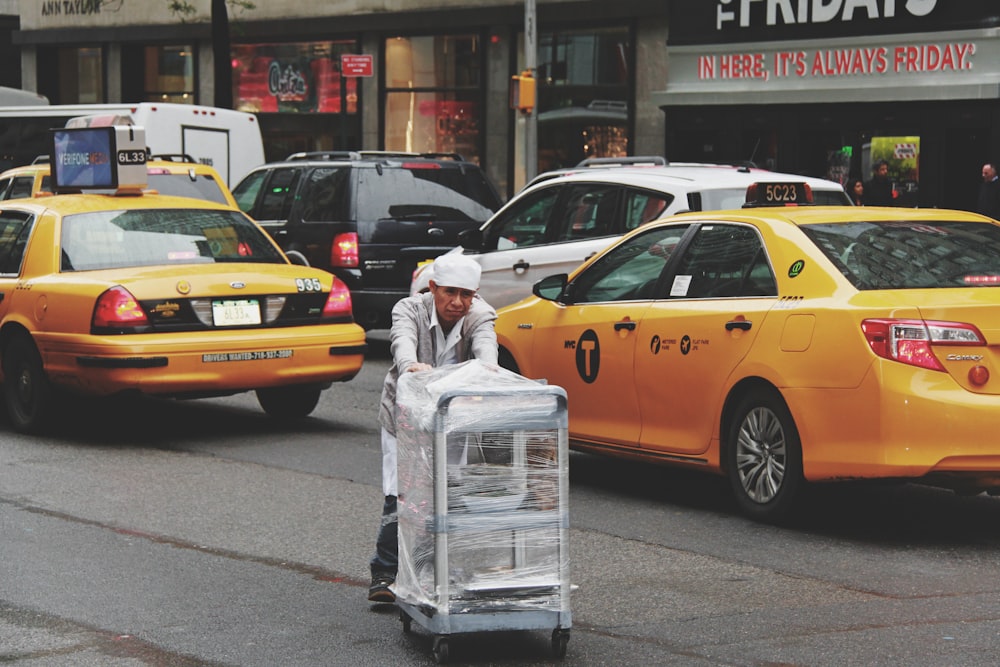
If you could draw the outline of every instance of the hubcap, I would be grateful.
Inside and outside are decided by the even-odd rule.
[[[747,497],[755,502],[763,504],[772,501],[780,490],[785,475],[786,459],[786,449],[784,433],[780,421],[772,411],[763,407],[757,407],[750,411],[743,420],[739,430],[736,445],[736,465],[740,481]]]

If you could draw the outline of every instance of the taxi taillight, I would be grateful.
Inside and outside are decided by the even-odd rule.
[[[862,322],[862,330],[873,352],[880,357],[931,370],[945,371],[944,367],[933,352],[933,346],[958,346],[985,345],[985,339],[975,326],[967,323],[898,319],[867,319]]]
[[[128,290],[121,286],[115,286],[102,293],[96,303],[92,318],[92,329],[106,329],[110,328],[121,329],[148,325],[148,319],[140,304]]]
[[[331,249],[331,267],[348,268],[356,267],[359,265],[358,244],[358,238],[356,232],[348,232],[335,235]]]
[[[352,315],[352,303],[350,293],[348,287],[339,278],[334,278],[332,283],[331,290],[328,296],[322,312],[321,319],[334,318],[341,319],[346,315]]]

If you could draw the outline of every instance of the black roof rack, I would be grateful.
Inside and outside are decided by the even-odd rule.
[[[575,165],[579,168],[586,167],[602,167],[625,166],[643,165],[660,166],[665,166],[669,164],[667,160],[661,156],[628,156],[624,157],[616,157],[588,158]]]
[[[311,151],[307,152],[298,152],[288,156],[285,161],[308,160],[351,160],[374,159],[406,158],[443,159],[464,162],[464,157],[458,153],[444,152],[429,152],[425,153],[394,151]]]

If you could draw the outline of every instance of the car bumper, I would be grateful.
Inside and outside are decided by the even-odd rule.
[[[865,478],[931,478],[960,480],[962,485],[1000,486],[1000,441],[994,436],[1000,429],[1000,396],[972,393],[958,386],[947,374],[923,370],[892,362],[877,362],[859,387],[848,389],[784,389],[783,393],[795,418],[803,448],[803,466],[807,480],[826,480]]]
[[[408,286],[404,288],[382,289],[360,289],[351,291],[354,320],[366,329],[376,329],[389,328],[391,324],[391,310],[400,299],[409,296]]]
[[[156,334],[141,334],[112,337],[94,336],[74,338],[35,336],[48,377],[58,386],[88,395],[107,395],[128,391],[164,396],[203,393],[230,393],[261,388],[298,384],[325,384],[352,379],[361,368],[366,348],[364,331],[352,324],[266,330],[236,330],[205,332],[183,336],[171,335],[169,341]]]

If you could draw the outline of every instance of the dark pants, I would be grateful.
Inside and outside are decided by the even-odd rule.
[[[373,576],[377,573],[390,575],[396,577],[398,562],[398,533],[397,510],[397,496],[385,496],[380,527],[376,542],[376,551],[370,562],[370,568]]]

